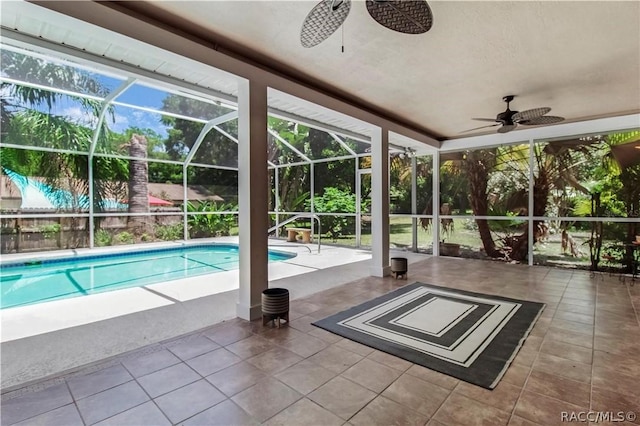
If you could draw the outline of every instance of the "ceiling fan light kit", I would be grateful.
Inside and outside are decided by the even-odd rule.
[[[428,3],[424,0],[366,0],[367,11],[374,20],[389,29],[406,34],[421,34],[430,30],[433,24],[433,16]],[[301,28],[300,39],[303,47],[308,48],[318,45],[334,33],[345,21],[351,9],[351,0],[322,0],[309,13],[306,17]]]
[[[507,103],[507,109],[497,115],[495,119],[485,118],[471,118],[477,121],[493,122],[497,123],[466,130],[460,133],[468,132],[485,128],[500,126],[497,133],[507,133],[517,128],[518,125],[540,125],[557,123],[565,120],[563,117],[545,115],[552,110],[548,107],[539,107],[519,112],[510,110],[509,106],[515,97],[515,95],[508,95],[503,97],[503,101]]]

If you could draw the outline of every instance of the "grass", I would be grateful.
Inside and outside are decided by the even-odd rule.
[[[575,268],[588,269],[590,265],[588,240],[591,234],[587,231],[575,231],[570,233],[575,241],[580,252],[579,257],[574,257],[567,253],[563,253],[560,233],[553,234],[545,241],[534,245],[534,264]],[[484,258],[483,247],[478,231],[474,229],[474,221],[470,219],[455,219],[453,225],[453,232],[440,234],[440,240],[449,243],[459,244],[461,248],[461,257]],[[410,218],[390,218],[390,247],[395,248],[410,248],[412,244],[412,222]],[[425,231],[418,222],[418,247],[419,251],[431,252],[433,237],[431,226]],[[327,235],[322,238],[324,242],[348,246],[355,246],[355,235],[346,235],[332,241]],[[371,247],[371,237],[370,230],[363,230],[361,237],[361,245],[365,247]],[[604,247],[614,241],[603,241]],[[494,233],[494,240],[497,240],[500,234]],[[604,249],[601,254],[605,253]]]

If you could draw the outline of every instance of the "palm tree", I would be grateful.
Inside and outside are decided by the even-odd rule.
[[[128,145],[129,152],[129,156],[136,159],[131,159],[129,163],[129,186],[128,209],[129,213],[149,213],[148,184],[148,164],[146,160],[147,154],[147,140],[143,135],[133,134]],[[144,233],[147,229],[147,218],[143,216],[128,216],[128,227],[139,233]]]
[[[79,96],[75,96],[3,81],[0,90],[0,111],[3,142],[26,147],[35,146],[81,152],[88,151],[93,134],[92,123],[96,122],[101,106],[101,102]],[[88,159],[86,155],[63,152],[51,152],[2,148],[2,162],[4,167],[16,169],[24,174],[44,177],[52,187],[64,188],[73,195],[63,204],[66,211],[86,211],[86,195],[88,191]],[[100,96],[106,96],[108,91],[91,73],[69,66],[55,63],[28,55],[4,49],[0,52],[4,76],[19,81],[28,81],[55,88],[61,88],[68,92],[90,93]],[[67,117],[54,114],[55,106],[65,101],[72,101],[79,105],[87,117],[94,117],[84,122],[73,122]],[[75,232],[83,228],[84,219],[70,218],[68,223],[71,229],[70,238],[67,242],[67,247],[76,247],[82,243],[84,232]],[[101,208],[102,194],[98,191],[93,201],[97,209]],[[101,178],[97,169],[96,179]],[[105,123],[101,132],[104,136]]]
[[[488,187],[490,174],[496,165],[496,149],[482,149],[467,152],[463,163],[463,167],[469,180],[470,201],[474,216],[487,216],[489,212]],[[475,220],[485,252],[489,257],[498,257],[502,255],[496,247],[490,228],[489,223],[486,219],[477,219]]]
[[[73,122],[67,117],[51,113],[56,105],[70,99],[79,105],[89,118],[88,123],[96,122],[102,103],[94,100],[14,83],[2,82],[0,104],[1,108],[2,138],[5,143],[26,146],[37,146],[81,152],[87,152],[93,135],[93,129],[86,123]],[[15,80],[22,80],[39,83],[47,86],[64,89],[70,92],[90,93],[100,96],[106,96],[108,91],[91,73],[69,66],[55,63],[39,58],[7,50],[1,50],[1,56],[4,75]],[[47,178],[51,186],[66,186],[73,193],[76,200],[88,192],[88,165],[86,156],[73,154],[29,151],[20,154],[22,164],[31,164],[30,173]],[[80,203],[72,207],[73,212],[87,207]],[[96,205],[99,209],[101,196],[98,192]],[[101,135],[108,129],[104,123]],[[15,168],[21,164],[14,164]]]
[[[588,188],[581,184],[578,178],[584,167],[592,162],[594,150],[590,143],[575,143],[575,141],[556,141],[545,145],[539,144],[535,146],[534,153],[535,169],[533,187],[533,216],[546,216],[549,203],[550,195],[554,189],[566,192],[567,188],[572,188],[580,193],[589,194]],[[529,228],[527,226],[523,233],[513,237],[508,242],[512,260],[525,261],[528,256],[528,250]],[[534,221],[534,243],[541,239],[544,229],[540,221]]]

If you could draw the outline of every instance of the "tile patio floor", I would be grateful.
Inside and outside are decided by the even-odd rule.
[[[293,301],[291,326],[274,329],[237,319],[109,360],[75,372],[2,395],[2,425],[119,425],[330,425],[534,425],[564,424],[560,412],[607,411],[640,412],[640,283],[630,286],[608,276],[591,278],[587,272],[504,264],[494,262],[433,257],[410,266],[409,281],[370,277]],[[314,321],[415,281],[548,303],[545,311],[497,388],[491,392],[342,338],[310,325]]]

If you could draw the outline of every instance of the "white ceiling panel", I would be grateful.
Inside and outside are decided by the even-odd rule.
[[[545,106],[552,108],[551,114],[565,117],[570,122],[640,112],[640,1],[430,1],[435,23],[429,32],[419,35],[408,35],[389,30],[375,22],[367,13],[364,1],[354,1],[343,27],[318,46],[311,48],[302,47],[299,36],[303,20],[316,3],[308,1],[164,1],[134,3],[137,11],[163,20],[186,31],[193,31],[224,46],[231,41],[244,49],[243,53],[267,64],[276,64],[296,75],[305,76],[396,116],[444,138],[468,136],[460,132],[480,125],[472,117],[493,117],[506,109],[501,97],[511,94],[517,95],[511,109],[522,110]]]

